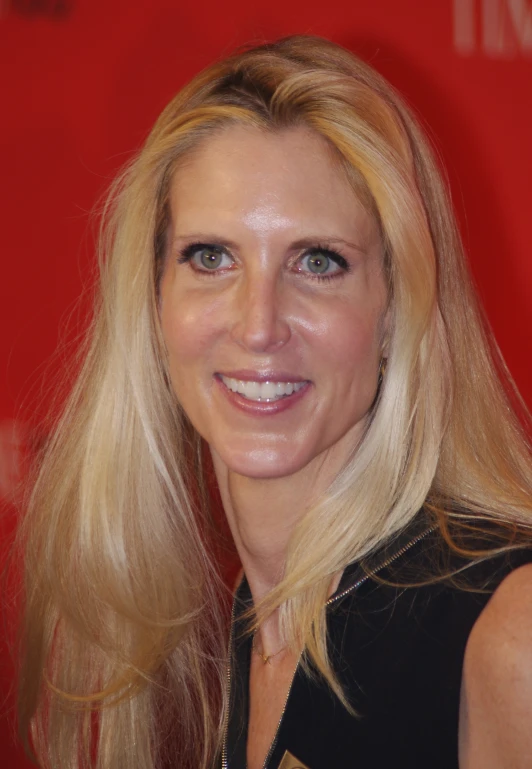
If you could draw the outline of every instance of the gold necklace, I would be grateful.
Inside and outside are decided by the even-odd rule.
[[[267,655],[262,652],[257,648],[256,643],[256,635],[257,631],[253,634],[252,643],[252,651],[256,653],[262,660],[264,665],[267,664],[271,664],[270,660],[282,652],[286,650],[286,646],[284,646],[276,652],[272,654]]]

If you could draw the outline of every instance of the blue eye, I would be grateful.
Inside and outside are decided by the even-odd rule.
[[[222,247],[207,244],[193,243],[185,248],[178,260],[179,263],[191,262],[194,268],[200,272],[214,272],[221,268],[229,268],[233,263],[232,259]]]
[[[323,248],[315,248],[303,256],[300,263],[302,267],[303,272],[311,273],[316,276],[328,276],[348,269],[348,265],[345,259],[340,255]]]
[[[223,258],[222,252],[218,249],[206,247],[196,252],[201,265],[207,269],[212,270],[221,266]]]

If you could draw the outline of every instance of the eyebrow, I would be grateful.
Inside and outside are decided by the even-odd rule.
[[[348,247],[363,254],[367,254],[367,249],[360,244],[354,243],[339,237],[325,234],[317,234],[304,237],[293,242],[289,245],[291,250],[301,250],[314,247],[318,244],[330,246],[336,245],[343,245]],[[219,245],[227,248],[231,250],[239,250],[236,243],[228,239],[212,233],[189,233],[176,236],[173,241],[172,245],[173,249],[185,242],[190,243],[198,242],[213,245]]]
[[[291,246],[294,250],[298,250],[313,247],[317,244],[328,245],[335,245],[333,244],[343,245],[360,252],[364,254],[367,253],[367,249],[360,245],[336,236],[332,236],[323,234],[322,235],[308,236],[294,242]]]
[[[186,242],[192,244],[196,242],[211,245],[219,245],[233,250],[237,250],[237,245],[232,241],[213,233],[204,233],[188,233],[183,235],[179,235],[175,237],[172,243],[173,250],[178,245]]]

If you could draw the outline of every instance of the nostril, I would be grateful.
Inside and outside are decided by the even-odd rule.
[[[242,306],[238,313],[237,318],[232,330],[232,336],[235,341],[248,349],[258,352],[274,349],[284,345],[289,339],[291,334],[289,325],[274,303],[266,302],[262,299],[254,299],[248,296],[245,306]]]

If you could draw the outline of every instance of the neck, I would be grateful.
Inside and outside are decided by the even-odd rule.
[[[279,482],[285,479],[251,479],[228,472],[223,479],[218,478],[223,505],[241,562],[252,592],[254,603],[258,603],[282,578],[288,544],[296,526],[303,516],[309,504],[308,493],[297,484]]]
[[[254,604],[258,604],[282,579],[284,570],[287,548],[295,528],[308,509],[323,495],[338,471],[336,463],[330,464],[326,461],[306,467],[297,473],[286,477],[267,479],[249,478],[230,471],[216,453],[212,451],[213,462],[224,509],[251,592]],[[276,612],[260,627],[261,647],[268,653],[274,652],[282,645]],[[340,576],[333,584],[334,589]]]

